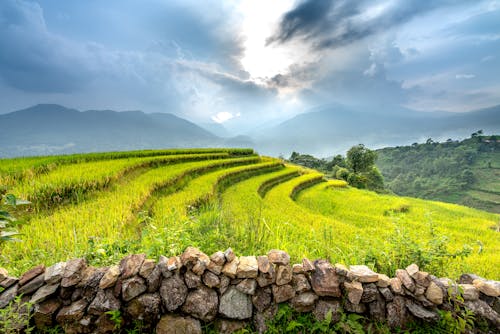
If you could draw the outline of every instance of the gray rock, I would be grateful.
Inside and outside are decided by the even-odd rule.
[[[330,314],[331,312],[332,322],[338,322],[340,319],[340,312],[342,311],[341,302],[337,300],[319,300],[316,304],[313,314],[318,321],[324,321],[329,312]]]
[[[483,318],[488,320],[500,333],[500,315],[496,312],[485,302],[481,300],[475,301],[466,301],[465,306],[473,312],[476,316],[478,315]]]
[[[18,283],[20,287],[21,287],[31,280],[45,272],[45,267],[44,265],[40,265],[31,269],[23,274],[20,278]]]
[[[119,310],[121,305],[119,300],[114,296],[112,289],[102,290],[99,289],[94,299],[90,304],[88,308],[88,313],[94,315],[99,315],[106,312],[114,310]]]
[[[457,283],[464,284],[473,284],[473,281],[476,279],[483,279],[479,276],[474,274],[462,274],[459,279],[459,282]]]
[[[240,292],[251,295],[254,295],[257,287],[257,283],[255,279],[245,279],[235,286]]]
[[[395,295],[394,300],[386,305],[387,309],[387,322],[390,328],[403,328],[407,323],[409,319],[406,307],[405,299],[399,295]]]
[[[311,292],[306,292],[299,294],[292,298],[290,302],[291,305],[296,311],[301,312],[309,312],[313,310],[315,305],[315,303],[318,299],[317,295]]]
[[[291,299],[295,296],[295,291],[292,286],[287,284],[288,285],[283,285],[279,286],[275,285],[272,285],[272,291],[274,298],[275,303],[279,303],[287,301]]]
[[[224,254],[226,261],[226,262],[230,262],[234,260],[236,258],[235,254],[231,248],[228,248],[224,253]]]
[[[276,280],[275,284],[278,285],[282,285],[289,284],[292,280],[292,268],[288,265],[278,265],[276,269]]]
[[[312,290],[311,289],[311,287],[307,278],[304,274],[294,274],[292,280],[292,285],[294,288],[296,292],[300,293],[304,292]]]
[[[66,264],[63,276],[61,282],[61,286],[66,288],[67,287],[71,287],[76,285],[80,282],[82,278],[87,265],[86,260],[79,258],[75,259],[69,260]]]
[[[398,279],[402,282],[403,286],[411,292],[414,292],[415,290],[415,284],[410,276],[407,271],[402,269],[398,269],[397,271],[396,269],[396,275]]]
[[[227,289],[230,284],[230,278],[226,276],[222,275],[220,278],[220,282],[219,293],[220,295],[224,294],[227,290]]]
[[[315,270],[315,268],[313,262],[306,258],[305,257],[302,261],[302,266],[304,271],[307,272],[311,272]]]
[[[201,334],[202,332],[201,325],[199,320],[189,317],[183,317],[175,315],[165,315],[161,317],[161,318],[156,327],[156,334]]]
[[[61,302],[55,299],[51,299],[34,305],[33,317],[34,321],[36,327],[40,329],[54,326],[54,316],[57,312],[61,305]]]
[[[186,284],[189,289],[193,289],[199,287],[201,284],[201,277],[197,275],[190,270],[187,270],[185,274],[184,275],[184,279]]]
[[[386,288],[379,288],[379,291],[386,301],[392,301],[394,297],[394,296],[389,288],[385,287]]]
[[[140,320],[144,324],[150,326],[155,323],[160,313],[161,297],[156,293],[147,293],[135,298],[128,303],[125,309],[125,315],[131,319]]]
[[[348,279],[357,281],[361,283],[371,283],[376,282],[380,279],[379,278],[378,274],[374,272],[368,267],[364,265],[352,265],[354,266],[350,266],[350,269],[347,275]]]
[[[258,268],[259,272],[263,273],[267,273],[271,270],[272,266],[267,256],[258,256],[257,259],[258,264]]]
[[[68,325],[74,324],[82,318],[85,313],[88,303],[82,299],[72,303],[68,306],[63,307],[59,312],[56,317],[56,321],[64,327]]]
[[[255,294],[252,297],[252,302],[255,308],[258,312],[262,312],[270,306],[272,301],[272,293],[271,288],[267,287],[265,288],[257,289]]]
[[[35,294],[31,297],[30,302],[30,303],[35,304],[41,303],[56,293],[59,287],[59,284],[55,283],[57,284],[47,285],[46,285],[37,290]]]
[[[407,302],[406,306],[410,312],[412,314],[416,317],[429,322],[437,322],[439,319],[439,314],[436,312],[432,312],[413,302]]]
[[[339,286],[339,279],[337,274],[335,270],[328,261],[322,260],[318,260],[314,262],[315,270],[311,276],[311,284],[313,289],[318,296],[324,296],[341,297],[341,292]]]
[[[141,277],[137,276],[135,276],[130,278],[123,281],[122,286],[122,297],[124,301],[129,301],[143,293],[146,292],[147,288],[145,281]]]
[[[344,285],[345,289],[347,293],[347,297],[350,302],[355,305],[359,304],[363,295],[363,287],[361,283],[356,281],[352,282],[353,283],[345,282]]]
[[[127,256],[121,260],[119,266],[122,278],[125,279],[129,278],[138,274],[140,269],[142,265],[145,260],[146,256],[145,254],[132,254]]]
[[[2,292],[0,296],[0,309],[4,308],[16,297],[18,290],[18,285],[14,285],[5,291]]]
[[[274,250],[269,251],[267,255],[270,262],[274,264],[281,265],[288,265],[290,262],[290,257],[285,251],[272,249]]]
[[[47,284],[52,284],[59,283],[62,279],[65,270],[66,264],[66,262],[59,262],[47,268],[46,267],[44,279]]]
[[[257,258],[254,256],[243,256],[239,258],[238,268],[237,266],[237,268],[236,277],[241,278],[256,278],[258,275],[258,265]]]
[[[183,306],[182,307],[182,311],[201,320],[206,321],[212,321],[215,317],[217,313],[218,301],[218,297],[215,291],[204,286],[203,286],[189,293]]]
[[[238,291],[235,287],[231,286],[220,298],[219,311],[222,315],[228,318],[233,319],[238,319],[242,320],[246,319],[251,318],[252,314],[252,303],[250,299],[250,296]]]
[[[44,274],[42,273],[32,279],[24,285],[19,288],[18,293],[19,294],[27,295],[31,294],[41,287],[45,282],[44,278]]]
[[[361,300],[364,303],[370,303],[376,300],[378,295],[378,290],[376,284],[372,283],[368,283],[370,284],[364,284],[363,287],[363,292]]]
[[[163,279],[160,289],[160,293],[164,306],[169,312],[173,312],[183,304],[187,296],[188,289],[183,280],[179,275],[175,275],[170,278]]]
[[[371,318],[379,322],[384,322],[386,318],[386,306],[385,301],[383,297],[379,295],[377,295],[377,299],[374,301],[368,304],[368,308]]]
[[[220,279],[217,275],[210,271],[206,271],[203,275],[203,282],[206,286],[210,288],[217,287],[217,288],[220,287]]]
[[[426,291],[425,295],[426,299],[433,303],[437,305],[439,305],[443,303],[443,298],[444,296],[441,288],[433,281],[431,281]]]
[[[413,278],[415,278],[415,275],[419,272],[419,268],[418,265],[417,265],[413,263],[413,264],[410,265],[405,269],[408,274]]]
[[[496,297],[500,296],[500,282],[484,280],[480,279],[476,279],[473,281],[473,285],[481,292],[488,296]]]
[[[159,265],[157,264],[148,277],[147,275],[146,281],[148,288],[148,292],[150,293],[158,291],[161,283],[162,277],[162,271]]]
[[[210,261],[214,263],[214,264],[218,266],[222,266],[225,264],[226,260],[224,253],[220,251],[217,251],[210,256]]]

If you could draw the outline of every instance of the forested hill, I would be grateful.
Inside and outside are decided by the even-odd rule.
[[[420,144],[415,143],[410,146],[404,146],[377,150],[378,156],[376,164],[385,178],[386,187],[398,194],[402,195],[450,202],[469,206],[493,212],[500,213],[500,136],[483,136],[480,130],[469,138],[462,141],[454,141],[450,139],[441,143],[428,139],[426,143]]]

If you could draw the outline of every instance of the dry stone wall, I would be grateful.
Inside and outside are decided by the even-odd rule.
[[[19,278],[9,276],[6,271],[0,268],[0,308],[8,307],[15,297],[21,295],[22,301],[31,303],[33,325],[39,329],[59,325],[68,333],[116,333],[116,321],[112,320],[113,312],[119,311],[123,327],[130,326],[136,321],[142,321],[146,332],[167,333],[201,333],[202,323],[215,322],[220,333],[230,333],[252,323],[258,332],[265,332],[267,320],[274,316],[280,303],[287,303],[298,312],[312,312],[319,321],[332,311],[333,321],[338,321],[340,312],[361,314],[374,320],[386,322],[392,328],[404,327],[411,321],[439,321],[438,309],[450,309],[450,299],[460,294],[463,305],[488,322],[492,328],[500,330],[500,282],[486,280],[471,274],[463,274],[458,285],[447,279],[437,278],[421,270],[414,264],[396,271],[396,277],[390,278],[361,265],[347,267],[322,260],[311,261],[305,258],[300,264],[290,264],[290,256],[285,252],[273,249],[265,256],[236,256],[231,249],[208,256],[194,247],[188,247],[182,255],[168,258],[161,256],[158,261],[147,259],[144,254],[128,255],[117,265],[100,268],[89,266],[84,259],[75,259],[48,267],[38,266],[26,272]]]

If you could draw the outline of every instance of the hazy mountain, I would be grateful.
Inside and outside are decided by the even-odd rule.
[[[444,112],[432,113],[420,112],[402,108],[395,110],[367,110],[361,111],[341,105],[327,105],[306,113],[298,115],[266,131],[259,134],[256,144],[259,151],[264,154],[289,156],[292,151],[313,154],[319,156],[330,156],[337,153],[343,153],[350,147],[356,144],[363,143],[371,148],[409,144],[417,141],[421,142],[430,137],[439,140],[445,140],[449,138],[463,138],[482,128],[487,133],[498,133],[500,129],[500,106],[464,113],[448,113]]]
[[[167,113],[148,114],[138,111],[117,112],[108,110],[81,112],[73,109],[69,109],[59,105],[43,104],[6,114],[0,116],[0,157],[12,156],[118,150],[125,150],[149,148],[222,146],[224,141],[206,130],[186,120]]]

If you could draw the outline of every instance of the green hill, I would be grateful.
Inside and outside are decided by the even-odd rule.
[[[455,203],[493,212],[500,213],[500,136],[485,136],[475,133],[472,137],[459,142],[450,140],[441,143],[430,140],[423,144],[382,149],[377,151],[378,155],[377,165],[385,179],[386,186],[396,194]]]
[[[498,215],[456,205],[374,193],[349,187],[342,181],[326,181],[320,172],[284,163],[278,159],[259,156],[249,149],[190,149],[119,152],[0,160],[0,181],[3,191],[31,201],[29,208],[20,208],[14,215],[26,218],[26,223],[20,227],[23,242],[1,244],[0,267],[5,267],[13,273],[20,273],[39,263],[49,264],[75,257],[85,257],[91,264],[100,265],[114,263],[126,253],[146,253],[150,258],[180,254],[189,244],[210,252],[230,246],[239,254],[260,254],[274,248],[287,250],[295,261],[301,261],[302,257],[323,258],[347,264],[366,264],[388,274],[413,262],[435,274],[456,277],[463,272],[473,272],[491,278],[500,278],[500,252],[498,240]]]

